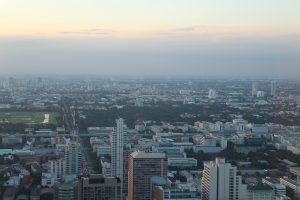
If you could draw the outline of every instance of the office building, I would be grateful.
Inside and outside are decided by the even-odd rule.
[[[205,200],[242,200],[246,199],[247,190],[247,186],[242,183],[241,176],[236,176],[236,167],[231,166],[231,164],[225,162],[225,159],[217,158],[215,162],[208,162],[204,163],[204,166],[202,182],[202,199]]]
[[[131,148],[129,147],[131,146],[125,146],[123,150],[123,169],[122,186],[122,193],[124,197],[128,196],[128,176],[129,160],[129,156],[132,152]]]
[[[163,153],[147,153],[139,151],[136,151],[129,155],[129,163],[128,186],[128,200],[151,200],[151,177],[156,176],[166,177],[168,164],[166,155]]]
[[[121,181],[119,178],[111,177],[105,177],[102,175],[92,175],[89,177],[82,177],[76,182],[75,187],[75,191],[77,191],[77,200],[120,200],[122,199],[121,190]]]
[[[253,82],[252,85],[252,96],[256,97],[255,96],[257,95],[258,87],[257,82]]]
[[[75,141],[71,141],[67,146],[65,150],[65,159],[66,165],[65,170],[65,174],[81,174],[82,162],[81,147],[79,143]]]
[[[112,176],[122,178],[123,166],[123,156],[124,138],[125,138],[124,133],[124,122],[122,118],[116,120],[116,127],[114,131],[113,130],[112,141],[112,145],[111,164]]]

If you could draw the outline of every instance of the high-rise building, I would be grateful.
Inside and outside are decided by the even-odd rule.
[[[272,81],[271,84],[271,96],[274,97],[276,96],[276,89],[277,83],[274,81]]]
[[[209,99],[213,99],[217,98],[217,91],[214,89],[209,89],[208,96]]]
[[[77,200],[120,200],[122,199],[121,192],[121,181],[119,178],[111,177],[105,177],[102,175],[92,175],[89,177],[81,177],[77,182],[75,186],[75,190],[77,191]]]
[[[65,170],[65,174],[81,174],[82,165],[82,161],[81,148],[80,143],[79,143],[75,141],[71,141],[68,145],[65,150],[65,159],[66,165]]]
[[[151,200],[151,177],[156,176],[166,177],[168,164],[166,155],[163,153],[147,153],[139,151],[136,151],[129,155],[129,162],[128,185],[128,200]]]
[[[204,166],[202,182],[202,200],[242,200],[246,199],[247,191],[247,186],[244,184],[242,184],[241,176],[236,176],[236,167],[231,166],[231,164],[225,162],[225,159],[217,158],[215,162],[210,162],[204,163]]]
[[[128,173],[129,157],[130,153],[132,153],[132,151],[130,147],[125,145],[123,149],[123,169],[122,186],[122,194],[126,197],[128,194]]]
[[[125,135],[124,132],[124,122],[122,118],[120,118],[116,120],[116,127],[112,135],[112,147],[111,164],[112,176],[122,178],[123,166],[123,151]]]
[[[258,89],[257,82],[252,82],[252,96],[256,96],[257,94]]]

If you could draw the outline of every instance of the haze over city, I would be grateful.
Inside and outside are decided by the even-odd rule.
[[[300,200],[300,0],[65,0],[0,0],[0,200]]]
[[[1,0],[0,15],[0,69],[3,74],[48,74],[126,75],[143,76],[147,75],[194,76],[233,76],[297,78],[300,71],[300,26],[299,1],[261,1],[257,0],[242,2],[237,0],[223,1],[206,1],[194,0],[186,1],[176,0],[154,1],[139,0],[125,1],[73,1],[63,0],[58,2],[47,0],[42,1],[26,0],[16,1]]]

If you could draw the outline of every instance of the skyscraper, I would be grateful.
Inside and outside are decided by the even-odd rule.
[[[120,200],[122,199],[121,194],[121,181],[119,178],[111,177],[105,177],[102,175],[92,175],[89,177],[81,177],[76,184],[75,188],[77,191],[77,200]]]
[[[125,140],[124,131],[124,122],[122,118],[120,118],[116,120],[116,127],[114,131],[113,130],[112,141],[112,149],[111,164],[112,176],[122,178],[123,166],[123,156],[124,138]]]
[[[147,153],[139,151],[136,151],[129,155],[129,163],[128,186],[128,200],[151,200],[151,177],[155,176],[159,176],[166,177],[167,173],[167,156],[163,153]]]
[[[123,149],[123,169],[122,186],[122,192],[124,196],[128,196],[128,170],[129,160],[129,156],[132,151],[130,148],[130,147],[125,145]]]
[[[271,96],[274,97],[276,96],[276,89],[277,83],[274,81],[272,81],[271,84]]]
[[[242,184],[241,177],[236,175],[236,167],[231,166],[231,164],[225,162],[225,159],[216,158],[216,162],[208,162],[204,164],[204,168],[202,182],[202,200],[235,200],[237,199],[242,200],[246,199],[247,191],[247,185]]]
[[[75,141],[71,141],[68,145],[65,150],[65,161],[66,165],[65,174],[81,174],[82,162],[81,148],[80,143],[79,143]]]
[[[256,96],[257,94],[258,89],[257,82],[252,82],[252,96]]]

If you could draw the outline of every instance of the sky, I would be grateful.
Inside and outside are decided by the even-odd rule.
[[[133,75],[224,76],[298,77],[300,73],[300,0],[253,0],[249,1],[233,0],[117,0],[0,0],[0,69],[2,74],[66,74]]]

